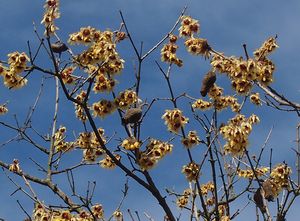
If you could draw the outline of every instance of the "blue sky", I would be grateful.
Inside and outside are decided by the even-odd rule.
[[[300,15],[300,2],[296,0],[284,2],[278,0],[272,1],[255,0],[251,1],[231,0],[226,1],[218,0],[214,1],[204,0],[199,1],[189,0],[154,0],[150,1],[138,0],[115,0],[109,1],[85,0],[61,1],[61,17],[57,22],[60,29],[57,34],[66,42],[69,33],[75,32],[81,27],[89,25],[104,30],[108,28],[117,29],[121,21],[118,10],[122,11],[133,38],[137,44],[143,40],[145,51],[150,48],[170,30],[184,6],[188,6],[187,13],[200,21],[200,37],[207,38],[213,48],[228,55],[244,56],[242,44],[246,43],[250,53],[261,45],[267,37],[278,35],[279,48],[271,57],[276,64],[275,81],[272,86],[295,102],[299,102],[300,92],[299,83],[300,79],[299,70],[300,31],[299,27]],[[42,17],[44,1],[36,0],[27,1],[15,0],[6,1],[0,0],[0,18],[2,22],[0,38],[1,45],[0,60],[6,60],[6,54],[15,50],[27,51],[27,39],[34,49],[38,43],[33,31],[32,21],[36,23],[39,32],[43,34],[43,26],[39,24]],[[271,148],[273,148],[274,164],[286,160],[294,167],[295,157],[291,149],[295,144],[296,127],[299,121],[297,114],[280,112],[264,106],[258,109],[250,106],[245,112],[246,116],[254,111],[261,119],[261,124],[255,127],[250,141],[252,150],[262,145],[271,127],[275,126],[267,147],[265,163]],[[97,189],[94,200],[103,203],[109,216],[121,198],[121,189],[115,178],[125,183],[126,178],[120,170],[108,171],[92,167],[87,170],[80,169],[76,171],[79,187],[85,187],[81,190],[83,194],[88,180],[97,180]],[[209,62],[199,57],[194,57],[186,54],[181,43],[179,52],[184,58],[184,65],[182,69],[174,68],[172,82],[178,95],[185,91],[192,96],[198,97],[201,79],[209,69]],[[39,72],[35,72],[30,76],[28,87],[18,91],[10,91],[0,86],[0,104],[9,100],[9,115],[1,116],[0,121],[14,123],[13,114],[17,114],[20,121],[24,120],[29,106],[33,104],[41,80]],[[162,190],[167,187],[175,188],[179,193],[188,186],[179,171],[182,165],[187,162],[187,155],[181,146],[177,143],[171,156],[167,157],[151,172]],[[142,99],[150,100],[155,97],[168,97],[166,83],[155,65],[154,60],[160,60],[159,51],[150,55],[143,65],[141,92]],[[9,196],[16,189],[1,171],[0,176],[0,217],[8,221],[20,220],[24,217],[15,200],[20,200],[29,212],[32,208],[30,201],[21,193]],[[54,91],[53,81],[49,79],[45,81],[44,92],[33,120],[35,127],[45,134],[49,131],[53,109]],[[129,196],[124,205],[124,209],[129,207],[135,210],[148,212],[160,221],[162,212],[155,201],[140,187],[131,180]],[[45,159],[25,143],[16,143],[0,148],[0,159],[10,163],[15,157],[21,160],[24,170],[39,174],[28,157],[33,154],[42,163]],[[160,118],[165,108],[171,108],[170,103],[160,103],[155,105],[144,125],[144,137],[151,136],[167,140],[170,136]],[[120,54],[127,61],[122,75],[118,77],[119,84],[117,90],[119,91],[133,85],[134,81],[133,69],[134,53],[127,40],[120,44]],[[72,104],[68,103],[62,97],[58,124],[65,124],[69,130],[69,140],[73,138],[72,131],[78,134],[82,129],[75,118]],[[103,126],[110,136],[117,130],[119,137],[125,137],[124,131],[114,126],[118,119],[116,115],[102,121],[96,120],[97,124]],[[76,151],[65,157],[64,164],[69,165],[80,160],[80,153]],[[51,193],[34,186],[41,198],[50,202],[55,201]],[[13,136],[12,132],[0,126],[0,144]],[[288,218],[295,221],[296,209],[300,204],[298,199]],[[229,94],[231,91],[227,81],[220,79],[220,85],[225,87]],[[46,57],[41,56],[38,61],[42,65],[48,66]],[[56,180],[67,188],[65,175]],[[230,114],[225,112],[220,115],[225,121]],[[240,219],[247,220],[247,215],[242,214]],[[191,124],[190,129],[196,129],[196,124]],[[13,176],[18,182],[22,183],[21,179]],[[249,212],[255,209],[249,207]],[[182,108],[188,112],[188,108]]]

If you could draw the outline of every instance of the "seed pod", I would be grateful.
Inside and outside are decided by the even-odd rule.
[[[216,80],[216,76],[215,72],[211,71],[209,71],[204,77],[202,81],[202,84],[200,92],[203,97],[205,97],[210,89],[212,88]]]
[[[59,41],[58,41],[55,43],[51,44],[51,48],[54,53],[61,53],[69,49],[68,48],[63,42]]]
[[[126,112],[122,120],[122,124],[126,125],[127,124],[132,124],[136,123],[141,119],[142,115],[142,111],[141,107],[136,107],[138,108],[132,108],[126,111]]]

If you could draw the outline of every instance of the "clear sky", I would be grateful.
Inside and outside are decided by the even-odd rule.
[[[145,51],[155,45],[172,27],[183,8],[187,6],[187,14],[200,21],[200,37],[207,38],[213,48],[228,55],[244,56],[242,44],[247,44],[249,54],[259,47],[268,37],[277,35],[279,47],[271,56],[276,65],[273,87],[295,102],[299,102],[300,94],[299,54],[300,46],[300,1],[294,0],[289,1],[269,0],[264,1],[220,0],[154,0],[150,1],[140,0],[101,0],[74,0],[70,1],[61,1],[61,17],[57,22],[59,29],[58,34],[62,40],[66,41],[70,33],[78,31],[80,27],[91,26],[103,30],[108,29],[117,30],[121,22],[119,10],[122,11],[134,41],[138,44],[142,41]],[[13,51],[27,51],[27,40],[35,49],[38,44],[32,25],[34,21],[40,34],[44,31],[40,23],[43,13],[43,0],[0,0],[1,41],[0,60],[7,60],[6,55]],[[272,147],[274,164],[286,160],[294,168],[295,156],[291,148],[295,147],[296,129],[299,119],[295,113],[281,112],[264,106],[258,109],[249,107],[245,112],[246,116],[254,111],[261,119],[261,124],[255,127],[250,142],[253,149],[262,145],[270,129],[275,126],[267,146],[265,163],[267,161]],[[102,203],[108,214],[112,212],[122,196],[120,184],[125,182],[126,178],[120,170],[108,171],[92,167],[86,170],[80,168],[75,173],[81,193],[85,192],[88,180],[98,182],[94,201]],[[186,55],[182,42],[178,53],[184,56],[184,65],[181,69],[175,68],[172,81],[178,95],[184,91],[194,97],[199,97],[200,82],[203,76],[209,69],[209,62],[200,57]],[[40,73],[34,72],[29,78],[28,87],[17,91],[11,91],[3,86],[0,87],[0,104],[9,101],[9,115],[0,116],[0,121],[15,124],[13,114],[17,114],[19,122],[23,122],[29,107],[34,103],[41,80]],[[166,187],[173,188],[180,192],[187,187],[184,176],[180,174],[180,168],[189,160],[182,146],[177,143],[171,156],[167,157],[151,172],[163,192]],[[8,221],[21,220],[25,217],[15,201],[20,200],[25,209],[30,212],[33,206],[30,200],[20,192],[10,196],[16,188],[0,170],[0,217]],[[163,77],[154,63],[160,60],[159,50],[145,61],[142,74],[141,97],[148,100],[158,97],[168,97],[168,92]],[[0,146],[0,160],[9,163],[15,158],[21,160],[24,171],[40,175],[33,162],[27,158],[32,155],[40,162],[47,160],[23,142],[16,142],[6,146]],[[45,80],[44,92],[32,122],[42,134],[48,134],[53,113],[54,91],[53,80]],[[128,207],[141,212],[147,211],[157,220],[161,220],[162,211],[148,193],[131,181],[129,195],[124,204],[124,210]],[[144,138],[151,136],[166,140],[171,137],[160,118],[165,108],[171,108],[170,104],[164,103],[155,107],[144,124]],[[117,92],[134,85],[134,53],[128,41],[120,43],[120,54],[126,61],[124,70],[118,81]],[[58,124],[66,125],[69,130],[68,136],[72,139],[73,133],[78,134],[83,128],[76,120],[72,103],[67,103],[63,97],[60,102],[60,113],[58,117]],[[124,138],[125,132],[114,126],[119,122],[115,113],[110,119],[95,121],[105,128],[109,136],[118,131],[117,137]],[[55,202],[53,196],[43,188],[33,185],[39,195],[47,202]],[[80,160],[80,152],[75,152],[64,158],[64,165],[71,165]],[[0,126],[0,144],[13,137],[14,133]],[[296,220],[300,203],[298,199],[287,220]],[[217,81],[230,93],[229,83],[221,78]],[[60,176],[56,180],[67,189],[66,176]],[[37,61],[42,65],[49,67],[46,56],[41,56]],[[254,220],[245,214],[236,220]],[[225,113],[221,116],[226,121],[229,115]],[[17,182],[22,183],[22,179],[12,176]],[[249,211],[254,212],[254,207],[248,206]],[[188,112],[189,108],[181,107]]]

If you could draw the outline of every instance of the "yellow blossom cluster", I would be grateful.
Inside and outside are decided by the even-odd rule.
[[[276,42],[276,37],[269,37],[271,38],[267,39],[259,49],[255,50],[254,55],[254,56],[257,60],[261,60],[266,58],[266,56],[270,54],[272,52],[277,48],[279,47]]]
[[[254,104],[258,106],[262,104],[260,98],[259,93],[254,93],[250,95],[250,101]]]
[[[244,178],[252,179],[258,177],[260,177],[266,174],[269,170],[269,168],[267,167],[263,167],[259,168],[256,168],[255,171],[255,176],[253,171],[254,170],[250,169],[243,170],[239,168],[237,171],[237,175]]]
[[[200,25],[198,21],[199,20],[194,19],[189,16],[184,15],[184,16],[181,17],[181,25],[179,29],[179,33],[180,37],[192,37],[194,33],[199,33],[200,31]]]
[[[214,191],[215,187],[213,183],[214,182],[209,181],[208,183],[204,184],[201,185],[201,194],[206,195],[208,195],[209,192],[213,193],[212,192]]]
[[[76,214],[71,213],[69,210],[51,210],[47,208],[44,205],[36,203],[33,213],[33,221],[94,221],[96,217],[96,219],[102,219],[104,216],[104,212],[103,208],[101,204],[96,204],[91,208],[91,212],[88,212],[84,210],[80,211],[80,213]]]
[[[192,108],[197,109],[203,110],[207,110],[213,107],[213,103],[211,102],[205,101],[201,99],[196,100],[192,105]]]
[[[57,19],[60,17],[59,6],[60,3],[59,0],[46,0],[45,4],[44,5],[45,11],[41,23],[44,24],[45,28],[45,35],[50,35],[54,33],[58,28],[54,23],[55,19]]]
[[[248,137],[252,130],[252,124],[257,123],[259,122],[259,118],[255,115],[254,114],[247,119],[244,115],[238,113],[235,117],[229,120],[227,125],[223,126],[220,128],[220,132],[223,137],[227,142],[224,146],[224,150],[226,154],[230,153],[233,155],[239,155],[243,154],[247,147],[249,142]]]
[[[198,178],[200,174],[200,166],[197,164],[193,162],[189,163],[188,165],[184,165],[182,171],[182,173],[184,173],[188,181],[196,181]]]
[[[110,169],[114,169],[116,166],[116,164],[110,156],[106,155],[106,157],[102,160],[99,162],[101,167],[103,168]],[[114,157],[119,161],[121,158],[121,156],[117,154],[114,154]]]
[[[116,110],[116,107],[115,102],[103,99],[98,102],[95,102],[92,107],[93,113],[94,116],[97,117],[103,118],[112,113]]]
[[[289,181],[289,177],[292,172],[291,168],[284,163],[283,163],[276,165],[271,171],[270,177],[263,182],[262,186],[264,191],[264,195],[267,200],[272,201],[277,197],[284,188],[289,189],[290,187]]]
[[[237,102],[237,98],[236,98],[232,96],[223,96],[223,88],[220,87],[215,84],[210,89],[208,92],[208,96],[212,99],[213,99],[214,107],[215,105],[216,110],[220,111],[230,106],[233,112],[238,112],[240,108],[240,104]]]
[[[191,195],[191,189],[186,189],[181,196],[177,198],[176,203],[179,208],[184,208],[188,203],[189,198]]]
[[[113,75],[121,72],[124,67],[124,60],[121,59],[116,49],[116,45],[113,36],[113,32],[108,30],[103,32],[89,26],[88,27],[84,27],[79,30],[81,31],[71,34],[70,33],[69,42],[71,44],[84,44],[90,47],[82,53],[77,56],[76,61],[82,66],[86,67],[89,65],[94,65],[98,63],[102,63],[101,66],[104,72],[110,75]]]
[[[213,84],[213,85],[208,91],[208,95],[211,99],[215,99],[215,100],[221,97],[223,94],[224,89],[220,87],[215,84]]]
[[[150,139],[149,143],[146,146],[146,150],[142,151],[138,160],[138,163],[141,169],[143,170],[147,170],[153,168],[164,156],[172,151],[173,145],[166,142],[163,142],[159,140],[155,139]]]
[[[95,83],[93,89],[93,90],[95,93],[106,92],[111,92],[116,84],[117,81],[107,74],[104,67],[98,67],[94,65],[88,65],[87,69],[84,70],[91,76],[95,76],[94,79]]]
[[[170,110],[166,110],[162,117],[162,119],[164,119],[169,131],[174,132],[172,133],[177,133],[180,128],[185,126],[185,124],[187,124],[189,119],[186,117],[182,115],[182,111],[176,108],[177,109]]]
[[[8,53],[8,61],[9,67],[5,67],[0,64],[0,75],[3,76],[4,84],[7,87],[16,89],[21,88],[27,84],[27,79],[19,75],[26,69],[27,62],[30,61],[28,57],[24,52],[20,53],[18,52]]]
[[[240,105],[235,97],[231,96],[223,96],[223,88],[220,87],[215,84],[209,89],[208,94],[208,95],[212,100],[211,102],[200,99],[196,100],[192,105],[192,108],[203,110],[207,110],[215,106],[216,110],[220,111],[230,106],[233,112],[238,112],[240,108]]]
[[[117,106],[119,108],[124,110],[129,108],[130,106],[138,101],[138,98],[136,92],[132,90],[126,90],[124,91],[119,93],[118,97],[116,97],[115,102],[115,103]]]
[[[132,136],[133,137],[129,137],[123,140],[121,144],[122,147],[127,150],[135,150],[139,149],[142,143],[136,139],[136,138]]]
[[[83,132],[81,133],[80,133],[76,141],[76,145],[82,149],[83,149],[83,160],[90,162],[95,162],[98,157],[102,155],[103,155],[104,152],[99,141],[98,140],[96,134],[93,132]],[[104,144],[106,143],[106,140],[104,134],[104,129],[102,128],[98,128],[98,133],[100,136]]]
[[[182,197],[178,197],[176,201],[176,203],[179,208],[183,208],[186,207],[186,206],[188,203],[189,196],[180,196]]]
[[[117,43],[127,38],[127,37],[126,33],[121,31],[117,31],[115,35],[115,42]]]
[[[214,195],[215,187],[214,183],[211,181],[210,181],[205,184],[203,184],[200,186],[200,190],[202,195],[203,196],[205,201],[205,205],[210,206],[214,206],[215,204],[215,199]],[[226,208],[225,205],[219,205],[218,209],[219,211],[219,216],[223,216],[225,213]]]
[[[77,118],[83,122],[85,122],[87,119],[87,117],[85,113],[84,109],[80,104],[76,103],[74,103],[75,107],[75,113]],[[87,95],[85,90],[82,91],[74,98],[81,103],[83,103],[86,98]]]
[[[73,84],[75,80],[75,77],[73,76],[72,75],[74,71],[77,68],[73,66],[70,66],[65,68],[61,71],[61,77],[64,83],[67,84]]]
[[[96,204],[92,206],[92,211],[93,215],[96,219],[100,219],[103,218],[104,214],[104,210],[102,205],[100,204]]]
[[[215,70],[221,73],[225,73],[230,77],[232,86],[235,91],[240,94],[246,94],[251,90],[253,85],[253,81],[259,81],[265,85],[269,85],[273,80],[273,73],[275,69],[275,66],[272,61],[265,57],[276,48],[278,47],[275,38],[269,38],[262,46],[262,47],[254,52],[254,59],[250,58],[244,61],[242,58],[231,57],[227,57],[220,54],[214,54],[214,55],[211,61],[211,64],[214,69]]]
[[[273,168],[271,172],[270,177],[272,180],[274,182],[279,186],[283,188],[287,188],[289,185],[289,177],[292,172],[291,168],[289,167],[285,164],[278,164]]]
[[[235,97],[231,96],[221,96],[214,100],[215,104],[215,106],[218,111],[222,110],[230,106],[231,110],[234,112],[239,112],[240,110],[240,105]]]
[[[54,137],[54,144],[53,144],[57,152],[61,151],[65,152],[70,150],[74,147],[74,143],[72,142],[66,142],[65,140],[66,136],[65,135],[66,131],[66,127],[62,126],[60,126],[55,133],[53,139]]]
[[[19,160],[18,159],[14,159],[12,164],[9,165],[9,171],[18,173],[22,172],[22,171],[20,167]]]
[[[123,214],[120,210],[116,210],[115,212],[114,210],[113,216],[116,221],[123,221]]]
[[[1,105],[0,106],[0,115],[3,115],[7,113],[8,111],[8,109],[5,104]]]
[[[183,61],[177,57],[176,52],[178,48],[178,45],[175,44],[177,40],[177,36],[173,35],[170,35],[169,38],[169,43],[165,44],[161,50],[161,59],[163,62],[167,62],[171,64],[173,63],[180,67],[183,65]]]
[[[188,52],[195,55],[201,55],[205,57],[203,58],[209,58],[210,56],[210,52],[211,48],[208,43],[206,39],[200,38],[196,38],[192,37],[192,38],[187,39],[184,43],[186,47]]]
[[[85,27],[80,28],[80,31],[70,34],[69,39],[69,43],[72,44],[83,44],[85,45],[100,41],[100,39],[104,36],[101,36],[101,31],[96,29],[89,26]],[[112,36],[108,36],[107,34],[106,38],[110,40]]]
[[[193,37],[195,33],[196,34],[200,32],[200,25],[198,21],[199,20],[194,19],[189,16],[182,16],[181,19],[181,25],[179,29],[179,36],[187,38],[184,43],[188,52],[195,55],[201,55],[205,57],[205,58],[209,58],[210,56],[210,52],[211,48],[208,43],[206,39]]]
[[[190,148],[196,146],[194,145],[198,145],[201,141],[199,137],[198,136],[196,131],[189,131],[188,136],[186,138],[182,138],[181,143],[182,141],[182,143],[186,148]]]

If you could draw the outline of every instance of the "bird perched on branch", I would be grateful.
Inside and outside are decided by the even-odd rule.
[[[52,44],[51,43],[51,48],[54,53],[58,53],[61,54],[63,52],[68,50],[68,47],[63,42],[59,41],[56,42]]]
[[[202,84],[200,92],[203,97],[205,97],[209,91],[213,86],[216,80],[216,76],[215,72],[211,71],[209,71],[204,77],[202,81]]]
[[[261,211],[263,213],[267,212],[266,211],[266,205],[264,197],[264,192],[263,188],[260,187],[260,189],[259,187],[255,193],[253,198],[256,205]]]
[[[125,112],[125,114],[122,119],[122,124],[125,125],[130,124],[134,124],[139,122],[142,116],[142,110],[143,106],[148,105],[147,103],[143,103],[142,100],[139,99],[137,106],[138,107],[133,107],[129,109]]]
[[[274,183],[269,179],[267,179],[263,182],[262,187],[264,191],[264,198],[269,201],[274,201],[274,200],[276,197],[276,193],[273,187]]]
[[[138,123],[139,119],[140,120],[142,116],[142,107],[140,106],[141,107],[132,108],[128,109],[125,114],[122,120],[122,123],[123,125],[132,124]]]

